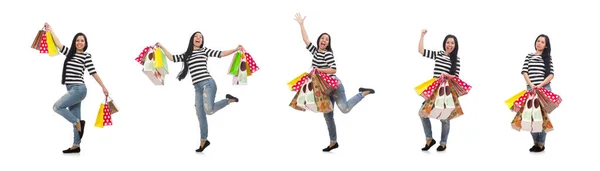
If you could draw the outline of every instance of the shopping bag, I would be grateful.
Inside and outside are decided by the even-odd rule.
[[[308,109],[306,107],[306,95],[307,87],[310,82],[310,80],[309,80],[303,84],[299,90],[299,93],[297,99],[297,106],[304,109]]]
[[[114,102],[114,101],[110,96],[108,97],[109,99],[107,103],[110,109],[111,113],[111,115],[117,113],[119,110],[115,103]]]
[[[160,73],[160,75],[167,75],[168,73],[168,68],[167,59],[166,55],[162,49],[157,47],[154,52],[155,63],[155,67],[156,71]]]
[[[248,75],[247,75],[249,68],[248,70],[247,65],[248,67],[247,62],[243,55],[241,59],[240,58],[240,63],[238,67],[238,75],[236,76],[234,76],[234,85],[247,85],[247,79]]]
[[[51,32],[46,32],[47,42],[47,52],[50,57],[55,56],[59,54],[59,51],[54,42],[53,39]]]
[[[420,95],[432,84],[438,79],[436,78],[432,78],[428,80],[415,87],[414,90],[418,93],[416,94]]]
[[[513,104],[512,110],[516,112],[516,111],[520,111],[523,106],[529,97],[532,93],[529,91],[525,93],[520,96]]]
[[[241,57],[242,59],[243,53],[239,51],[238,50],[233,58],[229,68],[228,74],[230,74],[236,76],[238,75],[239,70],[239,66],[241,62]]]
[[[326,89],[332,89],[332,91],[338,88],[339,83],[337,79],[334,78],[323,72],[318,71],[317,73],[318,73],[321,78],[324,82],[324,83],[328,83],[325,85],[327,86]]]
[[[451,120],[459,117],[463,115],[464,115],[464,113],[462,109],[462,107],[459,101],[458,96],[456,92],[452,92],[452,99],[454,104],[454,108],[451,113],[447,118],[447,120]]]
[[[506,104],[508,108],[512,111],[514,109],[512,109],[515,102],[516,101],[524,94],[528,91],[525,90],[522,90],[522,91],[514,95],[510,98],[506,100],[505,101],[505,106]]]
[[[434,91],[438,89],[438,87],[440,84],[442,80],[443,79],[436,79],[433,83],[428,86],[428,87],[419,95],[425,99],[429,99],[433,94],[434,96]]]
[[[307,81],[308,77],[308,73],[304,72],[292,80],[287,83],[288,87],[293,91],[298,91],[303,84]]]
[[[445,82],[441,88],[444,88],[444,97],[443,101],[444,105],[444,109],[441,113],[439,117],[437,119],[443,120],[448,119],[455,109],[454,96],[458,94],[457,93],[452,87],[452,83],[449,81],[447,82]]]
[[[452,82],[451,87],[456,93],[458,96],[456,97],[460,97],[465,95],[468,94],[472,87],[468,84],[464,82],[464,81],[457,77],[455,77],[451,79],[448,79],[448,82]]]
[[[535,89],[536,96],[537,95],[539,98],[542,106],[543,106],[547,113],[550,113],[559,106],[562,101],[562,98],[558,95],[544,88]]]
[[[142,52],[138,55],[139,56],[135,58],[136,61],[142,65],[144,65],[144,62],[146,57],[148,53],[151,49],[151,48],[152,47],[148,46],[146,47],[142,50]]]
[[[45,32],[42,36],[42,38],[40,44],[39,50],[41,54],[47,54],[48,52],[47,34],[47,32]]]
[[[155,68],[154,56],[154,52],[149,52],[151,53],[148,53],[145,59],[144,66],[143,70],[142,68],[143,73],[147,76],[154,85],[164,85],[164,75],[161,75]]]
[[[98,112],[97,115],[94,126],[96,127],[103,128],[104,126],[104,108],[105,104],[101,104]]]
[[[246,58],[246,60],[248,64],[249,72],[248,76],[250,76],[252,72],[253,73],[254,73],[260,69],[257,65],[255,61],[251,55],[243,48],[241,49],[244,54],[244,55]]]
[[[319,112],[317,107],[318,107],[315,101],[314,84],[315,82],[311,80],[306,86],[302,88],[307,90],[303,93],[305,93],[305,107],[309,110],[316,113]]]
[[[298,104],[297,100],[300,94],[300,91],[297,91],[291,102],[290,102],[288,106],[292,107],[293,109],[301,111],[305,111],[307,109],[301,108],[303,107],[298,106]]]
[[[429,118],[429,116],[433,109],[435,105],[435,101],[437,96],[431,96],[430,98],[426,99],[422,106],[421,107],[419,113],[419,115],[425,118]],[[439,93],[438,92],[438,89],[434,89],[433,92],[435,94]]]
[[[330,99],[330,98],[329,94],[325,93],[324,88],[325,83],[323,83],[321,79],[317,79],[315,78],[319,76],[314,75],[312,76],[316,79],[311,79],[312,83],[314,97],[317,111],[323,113],[328,113],[332,111],[333,111],[333,107],[332,100],[334,99]]]
[[[32,43],[31,48],[35,50],[40,50],[40,45],[42,40],[42,36],[46,34],[45,33],[44,29],[40,30],[39,30],[37,34]]]

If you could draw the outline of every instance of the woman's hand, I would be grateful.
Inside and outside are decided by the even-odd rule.
[[[52,31],[51,26],[46,22],[44,25],[44,26],[47,32],[48,31]]]
[[[243,48],[243,46],[242,45],[238,45],[236,49],[238,51],[242,50]]]
[[[423,29],[421,33],[421,36],[425,36],[426,32],[427,34],[427,29]]]
[[[302,17],[300,13],[296,13],[295,20],[301,25],[303,25],[304,21],[306,17],[307,16]]]
[[[108,90],[105,88],[103,88],[103,92],[105,95],[106,96],[110,95],[109,94]]]

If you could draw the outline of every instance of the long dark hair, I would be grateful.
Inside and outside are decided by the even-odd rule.
[[[444,39],[443,43],[443,47],[444,51],[446,51],[446,47],[445,45],[448,39],[452,38],[455,42],[455,46],[454,49],[449,55],[451,63],[450,73],[448,74],[454,75],[456,74],[457,66],[457,62],[459,46],[457,38],[453,35],[452,34],[448,34]]]
[[[192,54],[194,45],[194,35],[198,33],[203,34],[199,31],[196,31],[190,38],[187,50],[186,51],[184,54],[183,64],[183,68],[178,75],[177,78],[179,81],[183,80],[186,76],[188,72],[188,61]],[[202,34],[202,40],[200,47],[201,48],[203,48],[204,42],[204,38]]]
[[[544,37],[545,39],[546,45],[542,52],[542,56],[541,54],[544,64],[545,72],[545,76],[543,77],[547,77],[550,73],[551,66],[550,65],[551,59],[552,61],[551,54],[551,46],[550,41],[548,36],[544,34],[540,34],[536,39],[534,43],[534,48],[535,46],[535,44],[539,38],[540,37]]]
[[[83,48],[83,52],[85,52],[86,51],[88,47],[88,43],[86,35],[80,32],[73,37],[72,43],[67,54],[63,64],[63,70],[61,83],[63,84],[65,83],[66,75],[66,68],[67,62],[71,60],[77,52],[76,51],[76,41],[79,36],[83,36],[85,42],[85,46]]]
[[[326,50],[331,52],[333,53],[331,46],[331,36],[327,33],[323,33],[318,37],[317,42],[317,46],[321,45],[320,44],[321,38],[325,35],[327,35],[329,38],[329,42],[327,46],[326,45]]]

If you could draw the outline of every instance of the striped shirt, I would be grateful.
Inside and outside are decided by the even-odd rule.
[[[67,62],[66,67],[63,69],[65,73],[65,84],[84,84],[84,80],[83,75],[85,70],[87,70],[90,75],[96,74],[96,71],[92,61],[91,54],[90,54],[86,52],[82,53],[77,53],[68,61]],[[60,50],[62,54],[67,55],[70,49],[66,46],[62,46],[64,47]]]
[[[207,65],[208,57],[214,57],[221,58],[222,51],[210,49],[204,47],[199,50],[194,50],[191,55],[187,62],[188,64],[188,69],[192,79],[192,85],[202,81],[212,78],[208,72]],[[173,55],[174,62],[182,62],[184,59],[184,54],[177,55]]]
[[[309,52],[313,55],[312,64],[312,68],[326,69],[329,68],[336,69],[336,65],[335,60],[333,54],[333,52],[327,51],[323,52],[319,52],[317,47],[311,42],[306,48],[307,48]],[[331,76],[336,76],[333,74],[328,74]]]
[[[543,58],[541,56],[537,56],[533,54],[528,54],[525,59],[522,69],[521,73],[527,73],[532,84],[536,85],[536,86],[540,84],[544,81],[545,77],[545,66]],[[553,63],[551,59],[549,63],[550,65],[550,74],[554,74],[554,72]]]
[[[424,49],[423,57],[429,58],[435,60],[435,65],[433,73],[433,77],[437,78],[443,73],[450,73],[451,65],[451,61],[449,56],[446,56],[444,51],[434,51],[426,49]],[[456,66],[456,71],[454,75],[459,78],[460,70],[460,57],[457,57]]]

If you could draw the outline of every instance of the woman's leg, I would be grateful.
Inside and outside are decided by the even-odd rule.
[[[201,141],[206,141],[208,134],[208,127],[205,109],[203,105],[205,100],[203,96],[204,92],[204,88],[206,84],[206,82],[199,82],[194,85],[195,89],[195,102],[196,114],[198,118],[200,130],[200,135]]]
[[[205,84],[203,88],[204,90],[202,95],[204,100],[203,103],[206,114],[211,115],[215,113],[226,106],[230,103],[230,98],[227,97],[216,102],[215,101],[216,94],[217,90],[217,87],[215,82],[212,78],[208,80],[207,79],[207,84]]]
[[[335,102],[337,102],[337,105],[341,112],[345,114],[350,112],[352,108],[356,105],[369,93],[361,92],[362,88],[360,90],[359,88],[359,93],[355,94],[352,98],[348,100],[346,99],[345,90],[344,86],[339,78],[335,78],[338,80],[339,84],[338,88],[334,91],[334,94]]]

